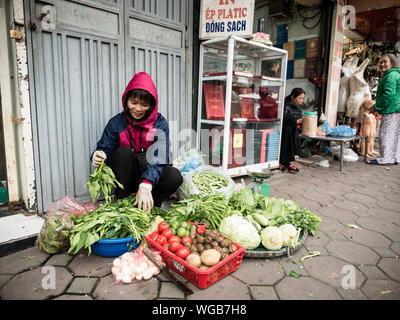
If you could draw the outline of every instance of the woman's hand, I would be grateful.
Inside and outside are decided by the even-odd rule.
[[[136,200],[133,206],[138,205],[138,209],[142,209],[150,212],[154,205],[154,203],[151,191],[152,191],[152,185],[148,183],[142,183],[139,185],[139,189],[136,195]]]
[[[93,155],[92,162],[93,166],[96,167],[100,166],[103,161],[106,160],[107,156],[106,155],[103,151],[99,150],[97,151],[95,151]]]

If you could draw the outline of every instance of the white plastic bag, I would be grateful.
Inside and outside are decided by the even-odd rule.
[[[191,171],[190,173],[183,177],[183,182],[179,188],[179,192],[181,199],[185,199],[189,197],[194,194],[199,195],[203,197],[207,195],[218,193],[225,195],[228,202],[234,192],[235,182],[231,179],[229,175],[225,174],[221,169],[208,165],[202,165],[197,168]],[[214,174],[219,175],[226,179],[226,186],[218,188],[213,187],[210,183],[205,190],[193,182],[193,177],[200,173],[210,173]]]
[[[191,149],[181,155],[173,161],[173,166],[179,170],[180,170],[183,177],[204,163],[204,159],[203,161],[204,156],[199,150],[195,149]]]
[[[329,166],[329,161],[327,160],[322,160],[318,162],[317,161],[316,165],[321,167],[328,168]]]
[[[343,161],[346,162],[357,162],[358,160],[358,155],[350,148],[344,148],[343,153]],[[339,151],[333,152],[333,155],[336,160],[340,160],[340,149]]]

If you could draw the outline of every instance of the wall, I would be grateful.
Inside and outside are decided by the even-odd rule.
[[[265,33],[270,34],[272,42],[276,43],[277,35],[277,26],[283,24],[288,24],[288,41],[292,41],[318,37],[320,30],[320,24],[316,25],[314,28],[308,29],[307,26],[314,26],[318,21],[318,15],[317,17],[306,22],[304,27],[302,19],[293,6],[290,18],[282,20],[271,19],[268,15],[268,5],[264,6],[257,10],[257,6],[265,2],[266,1],[256,1],[256,8],[254,16],[254,24],[253,29],[256,33],[257,25],[257,21],[260,17],[265,19]],[[303,79],[287,79],[285,95],[289,95],[292,89],[296,87],[300,87],[304,89],[306,93],[306,98],[310,97],[315,100],[316,94],[316,89],[315,85],[305,78]],[[314,12],[310,12],[308,16],[314,15]]]

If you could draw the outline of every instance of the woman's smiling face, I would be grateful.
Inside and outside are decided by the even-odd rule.
[[[384,56],[380,58],[379,63],[379,67],[380,71],[384,72],[384,73],[392,68],[392,64],[389,57],[388,56]]]
[[[134,120],[141,120],[147,113],[150,110],[151,106],[145,102],[141,101],[138,97],[132,97],[128,99],[127,103],[127,107],[130,113]]]

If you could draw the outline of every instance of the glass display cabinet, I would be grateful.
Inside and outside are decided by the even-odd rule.
[[[225,172],[232,176],[246,175],[250,171],[259,171],[265,168],[276,168],[279,164],[280,136],[285,94],[287,58],[287,51],[235,36],[203,41],[200,47],[197,135],[196,146],[207,158],[208,164],[219,167]]]

